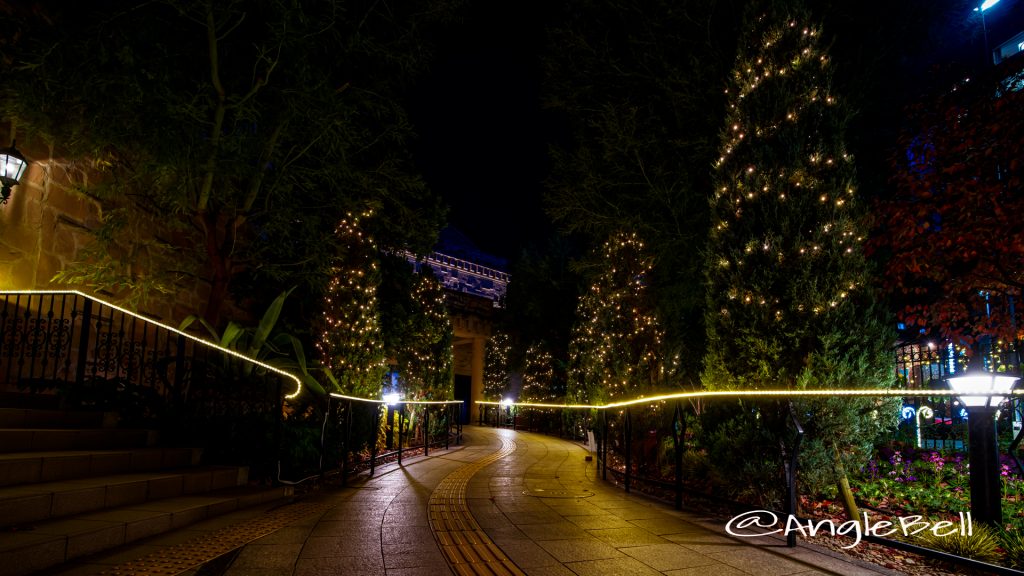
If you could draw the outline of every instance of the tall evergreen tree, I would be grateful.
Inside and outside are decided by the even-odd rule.
[[[655,263],[646,280],[651,296],[657,302],[668,345],[682,352],[681,361],[688,366],[680,375],[696,381],[703,342],[702,248],[707,229],[708,166],[716,155],[716,130],[724,98],[717,86],[726,73],[734,50],[735,0],[583,0],[562,6],[557,25],[549,33],[551,47],[544,59],[544,103],[563,124],[567,138],[557,138],[552,147],[551,175],[547,180],[546,209],[558,225],[597,246],[621,229],[637,231],[648,243]]]
[[[452,349],[453,329],[445,304],[445,293],[430,268],[425,266],[416,277],[410,297],[412,301],[409,331],[405,343],[396,353],[402,388],[406,398],[437,400],[445,400],[453,398],[453,366]]]
[[[706,256],[707,299],[706,320],[708,345],[702,379],[707,389],[888,388],[893,382],[890,354],[893,332],[875,299],[869,265],[863,253],[863,209],[858,200],[853,159],[843,143],[849,110],[831,90],[832,65],[821,30],[798,4],[771,4],[750,14],[727,91],[728,105],[719,158],[714,164],[711,231]],[[868,448],[881,423],[891,421],[884,411],[874,419],[875,399],[803,402],[799,410],[810,439],[804,451],[803,479],[820,487],[820,479],[843,479],[841,458]],[[739,412],[746,421],[721,444],[748,443],[743,452],[751,455],[751,444],[763,443],[761,454],[775,452],[788,410],[763,405]],[[773,464],[763,463],[762,473],[775,474]],[[815,477],[822,468],[836,472]]]
[[[542,342],[532,343],[527,349],[525,356],[525,363],[522,380],[522,389],[518,399],[523,402],[542,403],[551,403],[559,400],[556,388],[554,365],[554,358],[547,348],[546,344]]]
[[[511,372],[512,339],[508,332],[498,329],[492,335],[488,341],[485,350],[484,375],[484,399],[491,401],[500,401],[505,393],[509,391]]]
[[[332,272],[324,302],[322,319],[319,323],[319,337],[316,343],[323,365],[333,373],[343,392],[368,397],[378,397],[386,369],[384,350],[378,311],[377,290],[380,281],[377,248],[375,242],[360,228],[361,220],[373,214],[366,212],[359,216],[350,215],[338,224],[336,232],[339,242],[344,248],[333,261]]]
[[[577,321],[570,344],[568,401],[596,403],[634,397],[667,386],[666,380],[678,359],[671,358],[667,367],[663,345],[664,333],[647,285],[652,268],[652,258],[636,233],[619,232],[604,243],[597,265],[598,271],[587,292],[581,296],[577,310]]]

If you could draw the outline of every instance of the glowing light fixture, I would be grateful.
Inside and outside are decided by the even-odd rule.
[[[503,398],[501,401],[501,405],[506,408],[512,406],[514,403],[512,399],[508,398]]]
[[[401,398],[400,394],[396,393],[388,393],[383,395],[383,399],[387,405],[392,406],[400,402]]]
[[[0,186],[0,204],[6,204],[10,197],[12,187],[18,185],[26,169],[28,163],[25,157],[17,150],[14,141],[11,146],[6,148],[0,148]]]
[[[1017,377],[1008,375],[984,371],[977,363],[981,361],[972,358],[972,362],[962,375],[948,378],[950,387],[959,397],[966,408],[981,407],[996,407],[1005,400],[1012,390]]]
[[[983,12],[990,8],[999,2],[999,0],[985,0],[981,5],[974,9],[975,11],[979,11]]]

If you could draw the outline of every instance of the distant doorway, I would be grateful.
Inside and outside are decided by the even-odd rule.
[[[463,424],[469,424],[469,405],[471,401],[471,376],[467,375],[460,375],[456,374],[454,377],[454,394],[455,400],[462,400],[459,421]]]

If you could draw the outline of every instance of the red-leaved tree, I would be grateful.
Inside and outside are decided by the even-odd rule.
[[[982,77],[960,82],[950,91],[908,107],[907,123],[892,159],[892,194],[875,204],[875,234],[871,245],[884,267],[884,278],[898,308],[899,319],[911,327],[921,327],[969,344],[982,335],[1016,340],[1021,334],[1020,312],[1024,273],[1024,192],[1021,188],[1022,157],[1024,153],[1024,92],[1024,64],[1011,62],[986,71]]]

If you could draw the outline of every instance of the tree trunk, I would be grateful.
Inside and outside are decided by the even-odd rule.
[[[842,462],[838,448],[833,442],[833,465],[838,478],[837,485],[838,493],[842,501],[846,513],[849,519],[856,522],[860,522],[860,512],[855,500],[845,469]]]
[[[231,278],[231,265],[230,248],[232,241],[233,227],[228,223],[227,219],[217,214],[204,213],[201,217],[205,236],[206,249],[210,274],[210,291],[205,312],[202,317],[213,326],[218,327],[224,302],[228,298]]]

